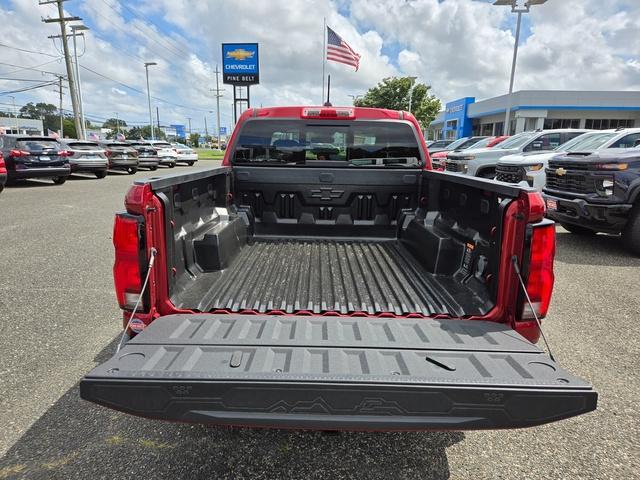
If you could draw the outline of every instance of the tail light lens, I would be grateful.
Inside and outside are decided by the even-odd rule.
[[[113,234],[113,242],[115,249],[115,260],[113,270],[116,295],[120,308],[132,311],[142,292],[142,277],[141,264],[144,259],[144,248],[141,230],[144,224],[143,217],[126,213],[118,213],[115,218]]]
[[[114,152],[110,150],[106,150],[105,153],[106,157],[111,157],[114,153]]]
[[[21,150],[13,149],[15,150],[11,150],[9,154],[12,157],[24,157],[29,156],[32,154],[28,151]]]
[[[69,151],[65,150],[63,150],[58,152],[58,156],[65,157],[69,157],[73,155],[73,153]]]
[[[544,318],[547,313],[552,295],[554,280],[553,264],[555,253],[555,224],[552,222],[544,222],[543,224],[533,227],[531,236],[530,251],[526,283],[526,288],[535,312],[539,318]],[[521,320],[533,319],[534,315],[525,298],[523,302]]]
[[[7,173],[6,166],[4,159],[1,153],[0,154],[0,173],[6,174]]]

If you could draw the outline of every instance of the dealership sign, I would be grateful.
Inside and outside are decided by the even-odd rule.
[[[250,85],[259,83],[259,56],[257,43],[224,43],[222,47],[223,71],[223,83],[238,85]]]

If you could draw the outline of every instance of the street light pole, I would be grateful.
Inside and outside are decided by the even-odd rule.
[[[149,81],[148,67],[156,65],[158,64],[155,62],[146,62],[144,63],[146,75],[147,94],[148,98],[148,104],[149,114],[151,133],[151,140],[155,140],[154,126],[153,122],[153,118],[151,104]]]
[[[349,94],[348,96],[352,98],[352,102],[355,106],[355,102],[360,98],[364,96],[365,95],[357,95]]]
[[[118,115],[118,112],[114,112],[116,116],[116,123],[117,133],[120,134],[119,113]]]
[[[78,31],[84,31],[90,29],[84,25],[72,25],[71,27],[73,40],[74,56],[75,69],[77,89],[79,113],[80,114],[81,126],[80,132],[76,132],[80,135],[80,139],[86,139],[86,126],[83,105],[83,100],[81,84],[79,62],[78,64],[77,45],[76,38],[78,35],[83,36],[83,34],[77,34]]]
[[[510,78],[509,90],[507,98],[507,102],[505,118],[505,122],[503,130],[503,135],[510,135],[510,127],[512,103],[512,97],[517,59],[521,26],[522,13],[530,13],[530,7],[534,5],[540,5],[546,3],[547,0],[496,0],[493,5],[500,6],[511,6],[512,10],[512,13],[517,13],[517,18],[515,42],[513,54]]]
[[[418,77],[412,76],[411,77],[407,77],[411,80],[411,84],[409,92],[409,106],[408,110],[410,114],[411,112],[412,106],[412,102],[413,90],[415,82],[417,78]]]

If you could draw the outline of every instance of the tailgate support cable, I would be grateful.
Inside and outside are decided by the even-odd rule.
[[[137,300],[128,322],[124,329],[122,336],[116,350],[116,354],[120,350],[124,343],[124,341],[127,335],[127,332],[142,299],[147,286],[150,275],[154,264],[157,251],[153,246],[150,251],[151,256],[148,267],[144,282],[143,283],[140,294]]]
[[[553,355],[549,344],[542,328],[541,322],[533,306],[525,285],[518,263],[518,259],[515,254],[512,258],[512,262],[521,287],[525,295],[528,304],[533,314],[535,319],[542,338],[544,342],[550,358],[555,362],[555,359]]]

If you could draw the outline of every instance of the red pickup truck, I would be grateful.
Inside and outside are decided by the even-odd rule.
[[[544,203],[534,189],[431,170],[429,155],[417,121],[407,112],[364,108],[280,107],[246,110],[232,135],[221,167],[136,181],[125,197],[126,212],[116,214],[114,230],[116,295],[124,314],[125,341],[117,354],[81,379],[81,397],[107,407],[154,419],[213,424],[341,430],[477,429],[534,426],[595,410],[598,395],[589,384],[567,372],[535,344],[541,331],[535,318],[545,317],[553,287],[554,223],[544,219]]]

